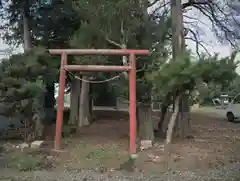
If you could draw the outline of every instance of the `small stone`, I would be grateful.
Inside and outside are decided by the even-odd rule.
[[[44,142],[45,141],[36,140],[38,141],[33,141],[31,144],[31,148],[39,148]]]
[[[164,150],[164,145],[162,144],[156,143],[155,142],[154,147],[162,151]]]
[[[22,143],[18,145],[16,145],[16,148],[21,148],[21,149],[29,147],[30,146],[26,143]]]
[[[141,141],[140,145],[141,143],[140,147],[141,151],[147,149],[152,148],[153,144],[152,145],[152,140],[141,140]]]
[[[46,156],[47,160],[53,160],[54,157],[52,156],[47,156],[47,158]]]

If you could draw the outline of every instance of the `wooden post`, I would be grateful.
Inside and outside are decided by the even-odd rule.
[[[64,94],[65,86],[66,70],[65,71],[64,67],[67,63],[67,55],[66,53],[62,53],[61,58],[61,65],[59,81],[59,85],[58,100],[57,117],[56,124],[56,128],[55,145],[55,149],[58,150],[60,149],[60,145],[62,132],[62,123],[63,119],[64,103]]]

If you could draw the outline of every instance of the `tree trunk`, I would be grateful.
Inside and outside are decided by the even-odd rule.
[[[137,105],[136,110],[136,117],[137,121],[136,119],[137,124],[136,122],[137,126],[136,124],[137,137],[140,137],[140,121],[139,108],[140,110],[139,105]]]
[[[29,1],[26,1],[24,5],[23,12],[22,11],[23,25],[23,36],[24,52],[27,52],[31,50],[32,45],[31,40],[31,36],[29,26],[29,18],[30,18],[29,14],[29,10],[30,6],[29,5]],[[39,117],[33,121],[35,121],[34,133],[36,138],[41,137],[42,137],[43,130],[43,126],[42,121],[43,121],[40,117],[40,116],[33,115],[33,117]]]
[[[172,25],[172,30],[173,34],[172,39],[172,48],[173,60],[176,61],[182,61],[186,52],[184,33],[183,17],[182,10],[181,1],[177,0],[171,0],[171,5]],[[189,129],[189,121],[190,109],[188,103],[188,95],[184,94],[180,101],[180,113],[177,119],[177,123],[178,123],[176,127],[177,131],[177,135],[181,138],[187,137],[186,136],[186,135]]]
[[[138,134],[141,140],[149,140],[153,141],[154,138],[153,129],[152,112],[151,105],[140,105],[138,109],[138,122],[139,124],[138,129]]]
[[[190,108],[188,102],[188,96],[185,92],[185,94],[183,94],[180,102],[180,111],[178,120],[177,129],[177,136],[182,139],[183,139],[189,136],[190,132]]]
[[[162,126],[164,125],[162,125],[165,119],[166,113],[167,113],[168,105],[164,104],[161,106],[160,119],[160,120],[158,124],[158,128],[159,132],[162,132]]]
[[[24,52],[28,51],[30,50],[32,46],[31,45],[31,36],[29,28],[29,3],[27,0],[24,6],[22,18],[23,18],[23,32],[24,48]]]
[[[187,92],[185,91],[182,96],[180,105],[181,107],[181,111],[179,117],[179,135],[181,139],[188,137],[190,133],[190,111],[189,100],[189,96]],[[184,34],[184,30],[183,17],[181,5],[180,4],[179,13],[180,21],[179,25],[181,28],[180,27],[181,32],[180,37],[181,35],[180,47],[183,57],[186,52],[185,41]]]
[[[89,119],[90,117],[89,121],[93,121],[93,94],[92,96],[93,90],[91,84],[89,84],[89,102],[88,100],[89,104]]]
[[[79,112],[78,127],[79,128],[83,126],[86,126],[90,124],[90,120],[88,119],[90,119],[89,115],[90,117],[89,108],[89,83],[87,82],[85,82],[89,79],[88,76],[83,76],[83,80],[87,80],[82,82],[80,98]]]
[[[41,118],[39,116],[36,120],[35,118],[35,127],[34,130],[35,128],[34,133],[35,138],[42,138],[43,134],[43,129],[44,129]]]
[[[164,124],[165,118],[167,114],[168,109],[170,102],[171,93],[168,93],[164,99],[163,99],[160,112],[160,116],[159,117],[160,119],[158,123],[158,129],[157,133],[159,136],[163,136],[165,137],[166,130],[163,130],[163,126]]]
[[[69,124],[77,124],[79,108],[79,101],[80,87],[81,81],[77,79],[73,79],[73,81],[71,83],[70,101],[70,113]]]
[[[41,119],[38,119],[36,120],[40,122],[36,122],[35,127],[36,130],[40,129],[38,128],[40,127],[44,128],[44,129],[55,123],[56,119],[55,112],[55,106],[56,102],[55,97],[55,88],[54,83],[49,83],[45,85],[46,89],[46,91],[44,95],[44,116],[41,117]],[[41,134],[42,136],[43,134],[43,129]]]
[[[87,95],[85,99],[86,105],[84,106],[85,108],[84,107],[85,110],[85,114],[84,112],[85,115],[84,124],[82,125],[86,126],[90,125],[92,117],[91,118],[90,106],[90,102],[89,89],[90,85],[89,87],[89,83],[87,83]]]
[[[168,127],[166,138],[165,145],[166,145],[170,144],[172,139],[173,131],[175,124],[179,111],[180,106],[179,105],[180,100],[180,96],[177,96],[175,100],[175,106],[174,106],[175,108],[172,114],[169,122]]]
[[[168,125],[168,129],[167,131],[165,144],[164,149],[165,159],[165,163],[167,166],[168,167],[169,158],[171,151],[170,146],[172,139],[173,134],[176,121],[178,116],[179,110],[179,108],[180,96],[177,96],[175,100],[174,106],[174,110],[172,114]]]

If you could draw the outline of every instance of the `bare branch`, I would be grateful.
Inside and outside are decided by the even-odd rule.
[[[203,44],[198,38],[196,34],[193,30],[189,29],[187,29],[192,35],[194,37],[185,37],[185,39],[191,40],[195,42],[196,46],[196,51],[198,55],[199,59],[201,56],[199,50],[199,46],[203,48],[208,55],[210,55],[210,54],[207,49]]]
[[[153,15],[160,11],[160,9],[165,8],[163,12],[163,15],[167,10],[166,9],[167,5],[170,5],[170,2],[165,2],[164,0],[163,4],[160,5],[154,9],[151,13],[151,15]]]
[[[198,23],[199,22],[204,25],[207,26],[209,26],[207,24],[202,21],[198,18],[195,18],[184,14],[183,17],[194,21]],[[194,23],[193,21],[192,23]],[[185,22],[184,21],[184,23],[185,23]]]
[[[127,37],[125,33],[124,27],[124,23],[122,19],[121,24],[120,34],[121,33],[120,43],[118,43],[112,40],[108,37],[106,37],[106,40],[111,44],[121,49],[127,49],[127,41],[128,41]],[[122,62],[124,66],[127,66],[128,64],[128,58],[127,56],[123,56],[122,58]],[[128,76],[127,72],[124,72],[124,76],[126,80],[128,77]]]
[[[190,0],[187,2],[182,4],[182,9],[184,9],[188,7],[200,5],[205,5],[213,2],[211,1],[213,0],[205,0],[201,2],[196,2],[196,0]]]
[[[225,39],[231,44],[231,46],[235,47],[234,43],[232,42],[236,40],[234,39],[239,39],[240,37],[236,34],[237,33],[228,28],[226,22],[229,21],[226,14],[225,14],[217,4],[214,4],[210,5],[209,3],[208,8],[209,6],[208,11],[208,13],[211,15],[217,26],[224,34]],[[220,12],[224,17],[223,19],[218,19],[217,17],[217,13],[215,9],[219,10]]]
[[[154,6],[156,3],[160,2],[160,0],[154,0],[154,1],[148,4],[148,7]]]
[[[188,8],[190,6],[195,8],[199,11],[206,17],[210,20],[212,25],[212,29],[219,40],[223,42],[225,40],[233,47],[237,47],[237,42],[240,38],[239,32],[233,29],[235,23],[235,26],[240,27],[240,23],[236,20],[233,14],[233,12],[230,12],[228,5],[228,3],[225,3],[221,8],[221,4],[217,4],[217,3],[211,0],[211,1],[202,0],[200,3],[200,1],[196,2],[196,0],[189,0],[188,4]],[[232,25],[231,23],[232,21],[233,23]]]
[[[112,40],[107,37],[106,36],[106,41],[107,41],[111,44],[119,48],[123,49],[122,45]]]
[[[121,30],[120,28],[121,36],[121,45],[123,48],[121,49],[125,49],[126,47],[126,46],[128,39],[127,35],[125,33],[124,26],[124,22],[122,19],[121,24]]]

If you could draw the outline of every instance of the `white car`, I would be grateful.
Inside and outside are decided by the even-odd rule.
[[[232,104],[230,103],[227,108],[226,111],[227,109],[226,115],[229,122],[233,122],[239,119],[240,117],[240,103],[234,104]]]
[[[238,121],[240,117],[240,102],[235,99],[240,95],[240,93],[236,95],[233,99],[228,105],[226,109],[226,115],[229,122],[231,122]]]

